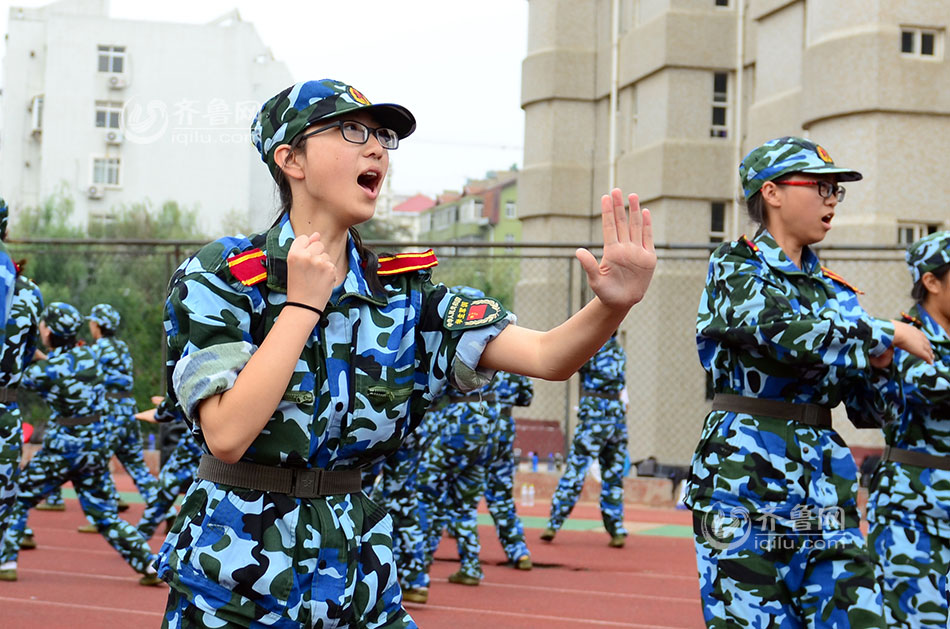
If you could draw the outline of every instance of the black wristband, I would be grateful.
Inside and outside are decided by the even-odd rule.
[[[293,306],[305,309],[317,313],[320,317],[321,323],[325,318],[324,312],[320,309],[306,304],[290,301],[286,301],[283,306]]]

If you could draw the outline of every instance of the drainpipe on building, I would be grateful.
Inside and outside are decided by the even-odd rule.
[[[738,165],[743,157],[742,150],[743,119],[742,110],[743,102],[744,48],[744,28],[745,0],[737,0],[737,39],[736,82],[734,114],[735,142],[735,156],[734,164]],[[734,191],[732,203],[732,230],[734,239],[739,237],[741,206],[738,196]]]
[[[611,79],[609,103],[609,135],[608,176],[608,190],[612,190],[616,184],[616,170],[615,166],[617,147],[617,117],[616,112],[617,106],[619,75],[619,0],[612,0],[612,7],[611,28],[612,32],[611,45]]]

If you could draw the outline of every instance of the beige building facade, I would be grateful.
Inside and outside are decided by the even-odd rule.
[[[897,249],[934,230],[950,228],[950,180],[939,167],[950,157],[950,67],[945,56],[950,4],[944,0],[530,0],[528,51],[523,64],[522,105],[526,115],[524,167],[519,180],[519,207],[526,241],[600,241],[599,197],[614,185],[637,194],[653,214],[656,242],[665,245],[651,291],[621,327],[628,356],[631,450],[634,459],[652,456],[669,463],[688,463],[709,403],[694,341],[695,314],[705,277],[708,244],[749,232],[736,171],[741,157],[764,140],[784,135],[802,135],[821,143],[838,163],[862,171],[866,180],[851,184],[826,245],[893,246],[895,251],[870,254],[876,264],[864,264],[856,252],[833,267],[870,294],[861,301],[873,315],[892,317],[905,307],[910,286]],[[521,288],[532,295],[563,290],[564,278],[533,278]],[[840,427],[850,443],[879,444],[877,432],[853,432],[844,420]],[[572,289],[584,301],[580,281]],[[549,322],[522,321],[531,327]]]

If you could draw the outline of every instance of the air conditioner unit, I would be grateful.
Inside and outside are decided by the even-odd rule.
[[[109,76],[108,83],[110,89],[122,89],[127,86],[127,82],[125,78],[117,75]]]
[[[104,195],[104,192],[102,188],[98,186],[92,185],[87,190],[87,194],[88,198],[93,199],[102,199]]]
[[[123,135],[121,131],[111,130],[106,133],[105,138],[107,144],[117,145],[121,144],[123,140]]]

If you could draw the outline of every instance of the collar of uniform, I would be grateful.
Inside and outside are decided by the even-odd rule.
[[[821,266],[817,255],[807,246],[803,247],[802,254],[802,268],[800,268],[791,261],[766,229],[753,240],[759,249],[761,257],[771,267],[786,275],[800,274],[815,275],[821,275]]]
[[[931,343],[938,343],[950,346],[950,335],[936,321],[926,310],[922,304],[915,304],[909,312],[910,316],[917,318],[923,325],[923,331],[931,341]]]
[[[268,231],[266,240],[267,274],[267,284],[269,289],[286,293],[287,277],[287,255],[295,237],[289,218],[289,214],[284,214],[279,223]],[[347,248],[348,262],[348,271],[342,284],[334,288],[330,298],[330,304],[336,305],[345,298],[354,297],[379,305],[386,305],[386,299],[372,296],[365,279],[362,268],[362,263],[352,238],[348,236]]]

